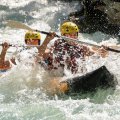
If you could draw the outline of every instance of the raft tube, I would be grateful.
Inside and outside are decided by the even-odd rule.
[[[114,75],[109,72],[105,66],[103,66],[93,71],[82,76],[78,76],[71,79],[67,79],[66,81],[68,86],[68,89],[66,93],[81,93],[79,92],[83,93],[95,91],[99,88],[102,89],[112,88],[115,89],[117,84],[117,81]]]

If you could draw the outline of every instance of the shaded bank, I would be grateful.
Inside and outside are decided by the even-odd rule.
[[[104,33],[114,35],[118,35],[120,30],[120,20],[119,16],[120,12],[120,8],[116,6],[118,6],[118,3],[120,4],[120,2],[118,2],[113,4],[112,2],[108,4],[107,5],[107,1],[101,2],[100,0],[93,2],[90,0],[85,0],[82,5],[82,7],[80,11],[75,11],[77,12],[70,13],[69,18],[71,20],[78,24],[81,31],[82,32],[89,33],[93,33],[97,31],[100,31]],[[113,7],[107,7],[111,5]],[[113,11],[114,8],[114,12]],[[116,10],[115,8],[116,7]],[[106,12],[107,11],[109,12]]]

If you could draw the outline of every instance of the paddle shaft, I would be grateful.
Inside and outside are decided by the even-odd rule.
[[[70,41],[74,41],[78,43],[89,45],[94,47],[101,48],[102,46],[101,46],[94,44],[86,42],[80,41],[78,39],[68,38],[70,37],[56,35],[55,37],[57,37]],[[115,49],[108,47],[104,47],[103,45],[104,50],[105,49],[109,51],[120,53],[120,50]],[[37,32],[39,32],[43,34],[49,35],[49,33],[44,31],[34,30]]]
[[[10,47],[40,47],[40,45],[19,45],[9,44]],[[3,44],[0,44],[1,47]]]
[[[17,21],[11,20],[9,20],[6,25],[10,26],[9,27],[22,29],[26,29],[26,30],[40,32],[40,33],[48,35],[50,33],[48,32],[43,31],[35,30],[24,24]],[[84,44],[92,46],[99,48],[101,48],[101,46],[86,42],[80,41],[81,40],[71,38],[64,36],[55,35],[55,37],[61,38],[65,40],[74,41],[81,44]],[[113,49],[108,47],[105,47],[103,46],[106,50],[114,52],[120,53],[120,50]]]
[[[75,39],[64,36],[55,35],[55,37],[61,38],[69,41],[75,41],[75,42],[88,45],[100,48],[101,46],[89,43],[81,41],[80,41],[77,39]],[[36,30],[34,31],[39,32],[43,34],[49,35],[49,32],[42,31]]]

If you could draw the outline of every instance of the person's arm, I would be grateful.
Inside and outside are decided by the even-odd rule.
[[[9,44],[5,42],[4,44],[3,42],[2,49],[0,56],[0,68],[5,68],[5,69],[10,67],[10,63],[8,59],[6,62],[5,58],[7,51],[9,47]],[[12,57],[11,62],[16,65],[16,63],[14,57],[13,59]]]
[[[101,45],[101,48],[91,47],[83,46],[84,55],[86,56],[90,56],[96,53],[97,54],[104,58],[108,55],[109,52],[105,49],[104,48],[105,46],[102,47]]]
[[[39,52],[39,57],[43,57],[44,58],[44,57],[46,58],[47,57],[48,57],[50,52],[48,52],[48,51],[50,51],[49,49],[47,49],[47,46],[48,44],[55,37],[56,34],[55,33],[49,33],[41,46],[38,48],[38,52]],[[47,52],[46,52],[47,51]]]
[[[5,67],[9,67],[10,65],[9,61],[5,61],[5,59],[6,53],[9,47],[8,43],[5,42],[4,44],[3,42],[2,49],[0,56],[0,67],[3,67],[1,68]]]
[[[92,48],[94,52],[95,53],[96,53],[102,57],[103,58],[108,57],[106,56],[110,53],[105,49],[103,48],[106,46],[104,46],[100,48],[92,47]]]

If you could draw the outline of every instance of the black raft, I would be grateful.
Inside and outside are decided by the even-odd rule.
[[[98,88],[103,89],[111,88],[115,89],[117,82],[117,81],[113,74],[110,73],[105,66],[103,66],[93,71],[82,76],[78,76],[74,78],[70,79],[68,79],[66,80],[68,84],[69,88],[67,92],[65,93],[81,93],[79,92],[83,93],[90,92],[95,92]]]

